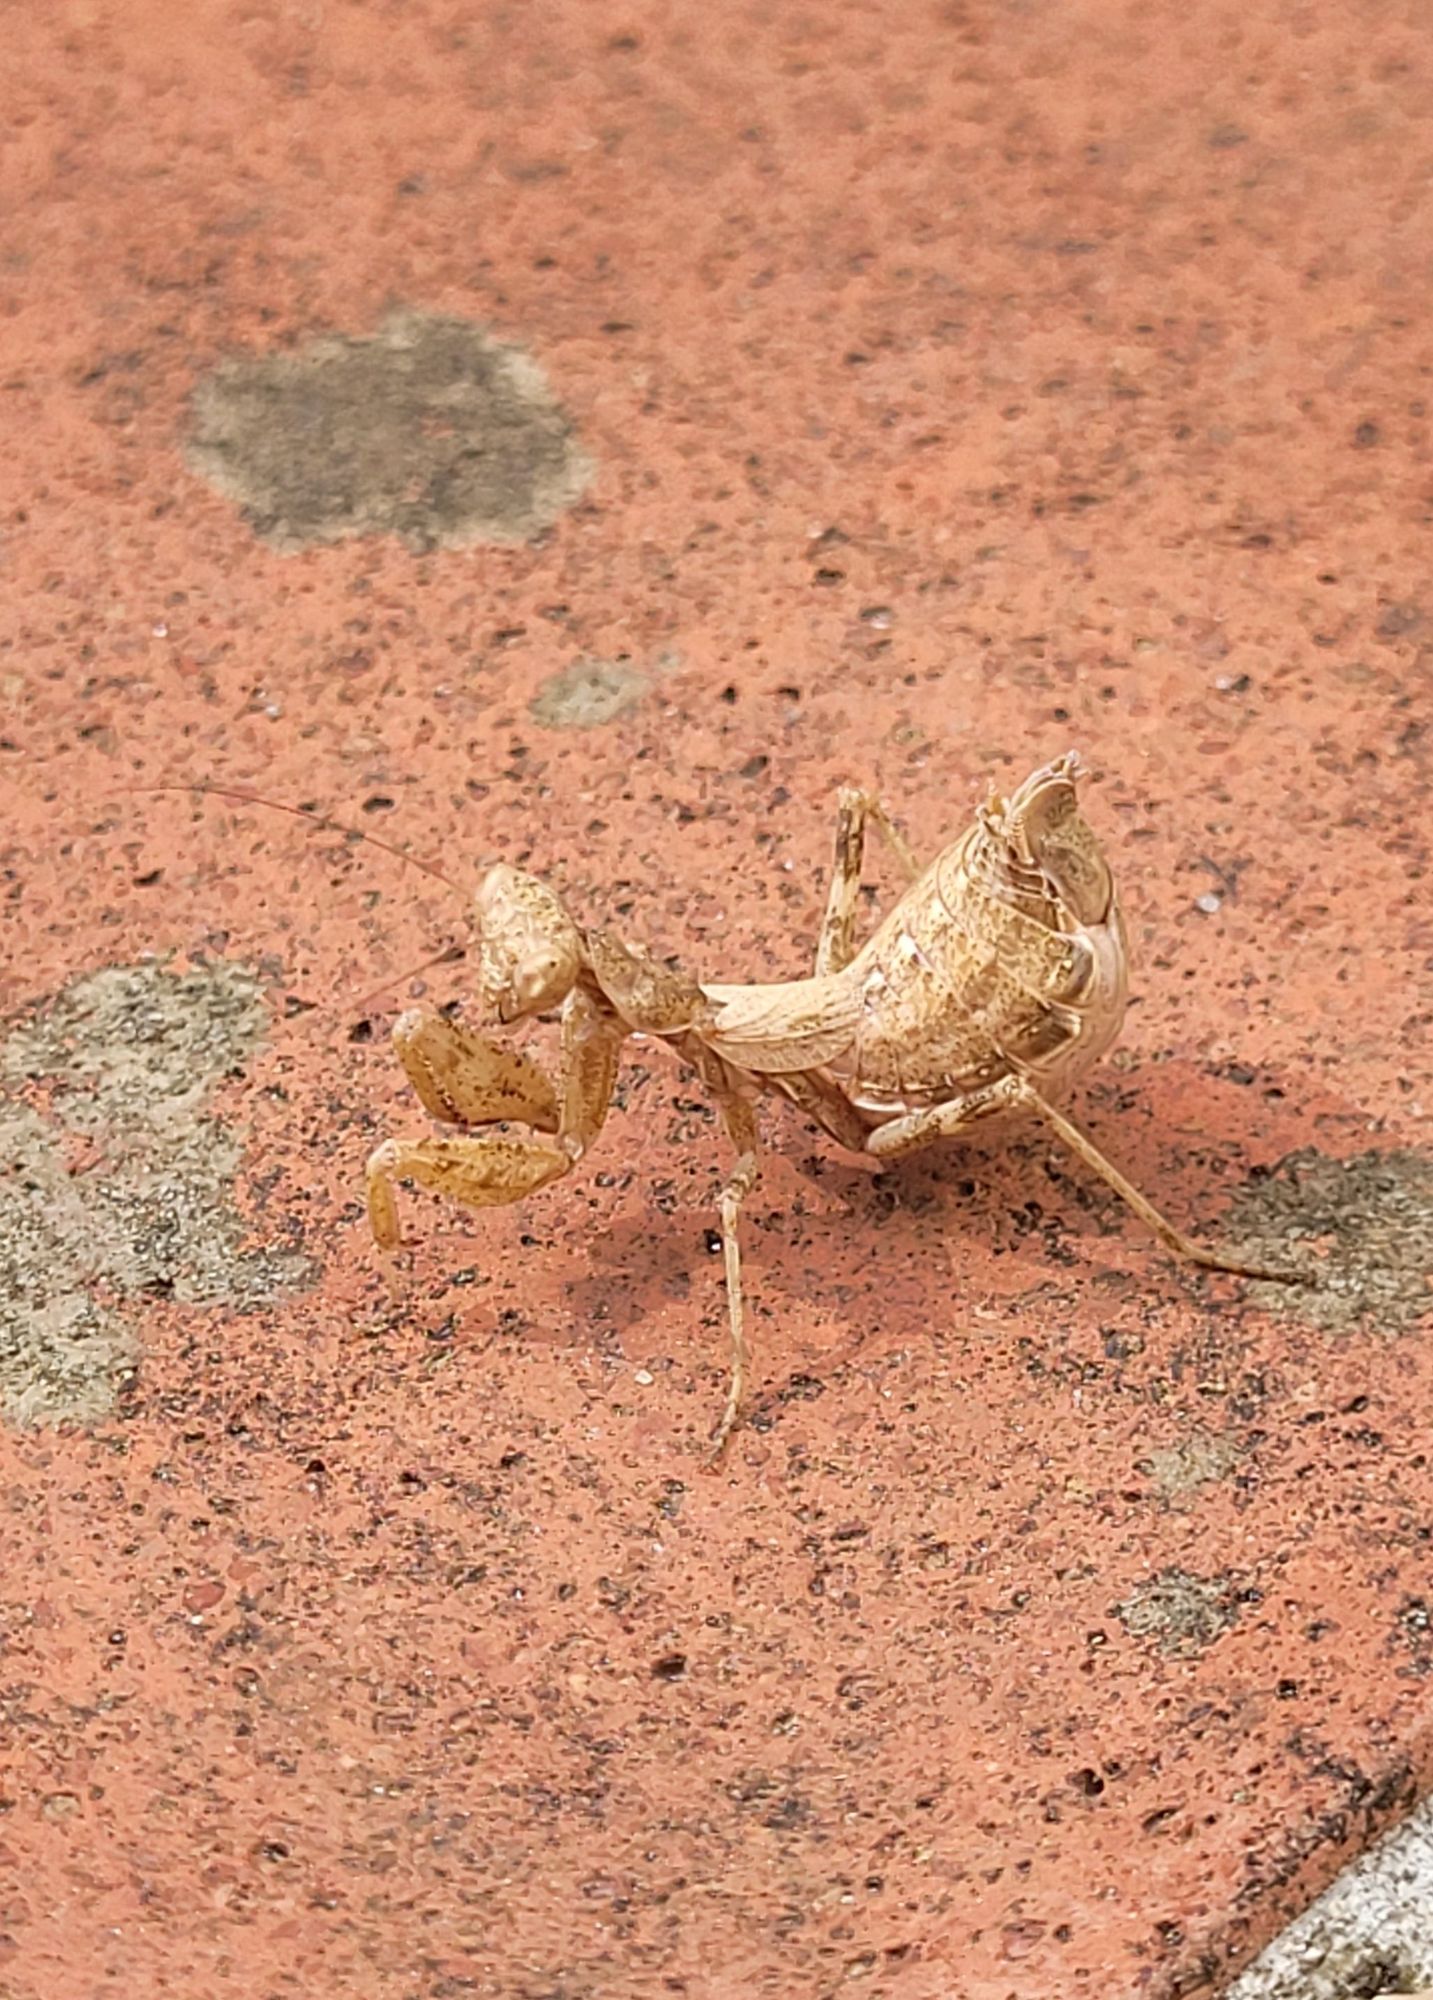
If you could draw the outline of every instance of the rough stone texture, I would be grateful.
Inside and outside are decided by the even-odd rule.
[[[1392,1334],[1414,1330],[1427,1321],[1433,1277],[1433,1156],[1421,1151],[1376,1151],[1337,1161],[1308,1148],[1280,1162],[1275,1172],[1243,1191],[1230,1210],[1231,1233],[1251,1259],[1277,1256],[1292,1244],[1321,1242],[1336,1251],[1318,1287],[1260,1284],[1258,1301],[1325,1334],[1339,1334],[1361,1325]]]
[[[0,1978],[15,2000],[333,1994],[370,2000],[772,1994],[784,2000],[1170,2000],[1228,1977],[1430,1778],[1433,1367],[1412,1245],[1429,1159],[1429,36],[1415,0],[1318,11],[1297,0],[712,10],[687,0],[526,7],[97,3],[10,9],[0,279],[6,453],[0,469],[0,1018],[23,1023],[104,967],[257,967],[272,987],[270,1033],[196,1110],[239,1139],[214,1212],[322,1265],[316,1286],[239,1314],[196,1299],[102,1302],[135,1320],[144,1369],[109,1416],[0,1434]],[[410,1267],[391,1279],[365,1241],[362,1163],[378,1137],[425,1126],[385,1050],[387,1018],[415,995],[461,999],[463,962],[411,975],[462,922],[462,900],[384,854],[252,808],[125,792],[163,779],[223,778],[348,816],[470,884],[495,857],[541,868],[579,910],[710,976],[785,978],[811,964],[840,781],[876,783],[929,852],[982,795],[1074,743],[1130,910],[1137,1004],[1076,1113],[1177,1219],[1316,1258],[1338,1310],[1172,1267],[1109,1194],[1035,1130],[872,1174],[779,1113],[747,1232],[755,1376],[750,1418],[719,1477],[699,1470],[725,1359],[720,1262],[708,1253],[721,1137],[691,1078],[634,1044],[611,1125],[579,1174],[521,1208],[469,1219],[413,1197]],[[537,540],[446,549],[384,533],[278,550],[186,464],[197,392],[232,362],[371,344],[394,304],[533,356],[594,475]],[[652,685],[600,728],[546,727],[531,705],[573,663],[628,660]],[[68,1129],[43,1078],[20,1093],[53,1156]]]
[[[1227,2000],[1384,2000],[1384,1996],[1426,1994],[1433,1990],[1433,1801],[1425,1801],[1409,1818],[1361,1857],[1229,1988]]]
[[[243,1064],[263,1035],[267,1019],[259,979],[239,967],[219,965],[179,973],[153,964],[107,969],[74,982],[35,1016],[0,1030],[0,1234],[0,1413],[19,1424],[94,1420],[107,1414],[140,1357],[132,1318],[116,1302],[160,1298],[246,1310],[302,1284],[314,1275],[310,1260],[298,1250],[243,1246],[247,1225],[234,1204],[233,1182],[241,1151],[237,1137],[204,1107],[217,1082]]]

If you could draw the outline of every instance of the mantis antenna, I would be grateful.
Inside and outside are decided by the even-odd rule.
[[[375,847],[431,877],[456,894],[465,893],[453,879],[435,865],[378,836],[311,809],[272,798],[246,789],[204,781],[192,781],[119,788],[127,795],[183,794],[216,797],[278,811]],[[438,953],[410,971],[394,976],[353,1004],[365,1009],[392,989],[438,965],[460,961],[466,954],[462,944],[451,940]]]

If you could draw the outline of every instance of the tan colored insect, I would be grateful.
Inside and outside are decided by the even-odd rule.
[[[713,1093],[738,1158],[719,1195],[731,1342],[729,1391],[711,1451],[721,1453],[742,1405],[748,1365],[737,1220],[758,1173],[757,1097],[771,1092],[787,1097],[844,1147],[885,1160],[963,1133],[1003,1113],[1034,1112],[1127,1202],[1174,1254],[1208,1268],[1263,1278],[1291,1278],[1199,1246],[1168,1222],[1052,1102],[1109,1047],[1121,1024],[1127,997],[1127,941],[1111,872],[1077,804],[1078,761],[1072,753],[1036,771],[1006,801],[992,797],[965,832],[922,870],[878,800],[854,788],[840,796],[832,879],[812,976],[781,984],[739,985],[701,981],[672,972],[606,929],[581,927],[544,883],[506,864],[492,868],[477,893],[479,998],[503,1025],[561,1007],[561,1058],[555,1081],[527,1056],[427,1009],[405,1012],[392,1031],[398,1056],[422,1104],[436,1121],[456,1128],[522,1123],[533,1137],[483,1131],[383,1142],[367,1164],[368,1210],[375,1239],[389,1250],[400,1245],[395,1183],[407,1179],[474,1208],[517,1201],[567,1174],[597,1138],[610,1106],[621,1045],[634,1032],[666,1041]],[[885,836],[909,886],[859,951],[852,936],[868,824]]]

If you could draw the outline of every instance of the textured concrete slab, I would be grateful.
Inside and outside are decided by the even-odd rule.
[[[532,8],[75,1],[12,11],[0,242],[0,774],[0,1265],[0,1982],[15,2000],[134,1996],[823,1995],[1097,2000],[1215,1991],[1428,1786],[1433,1635],[1429,1187],[1429,45],[1421,6],[1064,5],[702,9],[685,0]],[[746,1231],[756,1374],[748,1420],[719,1476],[701,1470],[726,1358],[713,1196],[727,1156],[694,1080],[639,1044],[591,1161],[525,1206],[471,1218],[414,1195],[411,1263],[391,1273],[366,1239],[362,1165],[379,1138],[428,1128],[385,1047],[397,1011],[471,990],[465,897],[496,858],[541,871],[577,909],[709,978],[786,979],[812,963],[840,781],[878,785],[923,854],[961,826],[982,794],[1076,744],[1130,917],[1137,1004],[1074,1109],[1126,1171],[1201,1235],[1315,1259],[1325,1284],[1296,1294],[1176,1269],[1104,1189],[1034,1129],[875,1172],[777,1111]],[[448,876],[256,807],[131,789],[206,778],[340,814]]]
[[[1229,1987],[1227,2000],[1359,2000],[1359,1996],[1412,1995],[1433,1991],[1433,1810],[1427,1800],[1356,1862]]]

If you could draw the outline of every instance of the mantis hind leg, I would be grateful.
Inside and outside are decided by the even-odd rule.
[[[839,798],[833,869],[814,968],[818,977],[844,969],[854,956],[854,916],[861,882],[867,823],[873,821],[889,846],[909,883],[920,874],[920,864],[878,797],[859,788],[843,786]]]
[[[1139,1216],[1172,1254],[1198,1266],[1251,1278],[1288,1282],[1310,1282],[1306,1274],[1251,1264],[1198,1244],[1168,1220],[1102,1153],[1084,1132],[1043,1097],[1027,1079],[1012,1073],[970,1096],[895,1120],[869,1135],[867,1148],[878,1157],[893,1158],[939,1139],[967,1132],[983,1117],[1019,1110],[1034,1112]]]
[[[1097,1148],[1093,1141],[1027,1083],[1023,1086],[1023,1099],[1085,1164],[1091,1168],[1139,1216],[1173,1255],[1200,1267],[1255,1279],[1295,1283],[1312,1283],[1311,1274],[1254,1264],[1202,1246],[1172,1224]]]

